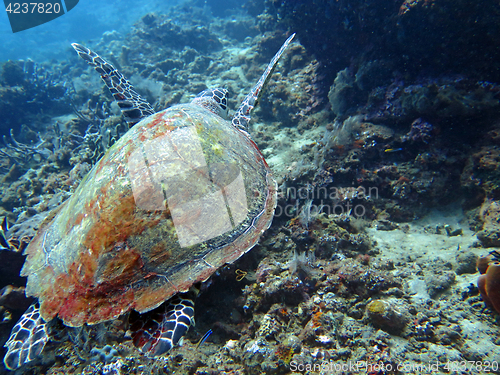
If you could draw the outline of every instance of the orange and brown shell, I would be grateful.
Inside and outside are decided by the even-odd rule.
[[[223,265],[234,261],[256,244],[260,236],[270,225],[276,204],[276,184],[264,159],[257,147],[245,134],[220,117],[197,105],[187,104],[172,107],[147,118],[137,124],[119,140],[93,168],[51,221],[44,225],[25,251],[27,259],[21,275],[29,277],[25,294],[39,298],[42,317],[47,321],[57,316],[70,326],[97,323],[115,318],[133,309],[141,313],[154,309],[174,294],[188,290],[194,283],[204,281]]]

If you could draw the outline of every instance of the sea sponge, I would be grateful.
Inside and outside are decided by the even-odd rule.
[[[477,259],[477,263],[476,264],[477,268],[481,275],[485,274],[489,265],[489,264],[492,260],[491,256],[485,256]]]
[[[477,285],[482,298],[488,306],[492,307],[496,312],[500,313],[500,262],[496,258],[492,261],[490,257],[483,257],[478,260],[478,269],[481,274],[478,279]],[[490,260],[486,268],[485,266],[486,260]]]
[[[500,313],[500,262],[496,261],[490,263],[486,273],[486,284],[485,286],[487,294],[491,304],[498,313]]]

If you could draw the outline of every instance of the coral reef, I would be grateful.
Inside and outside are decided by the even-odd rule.
[[[397,66],[408,75],[414,77],[424,72],[452,71],[476,74],[480,72],[493,81],[498,81],[498,36],[500,31],[496,23],[499,11],[493,3],[483,4],[471,4],[467,1],[450,2],[445,0],[425,1],[408,1],[380,8],[378,3],[359,0],[355,1],[315,2],[304,0],[285,2],[265,0],[266,16],[261,18],[260,27],[269,30],[269,23],[275,23],[280,27],[293,29],[300,34],[303,45],[334,73],[353,63],[361,65],[366,61],[385,60],[389,57],[393,66]],[[445,54],[441,53],[443,38],[448,41]],[[489,56],[484,59],[477,56]],[[332,82],[335,76],[330,74]],[[258,3],[263,1],[253,0]]]
[[[431,138],[433,129],[433,126],[420,118],[417,118],[411,125],[411,129],[406,135],[401,138],[403,142],[407,141],[416,142],[422,142],[427,144]]]
[[[46,357],[25,373],[140,374],[184,373],[197,374],[284,374],[300,365],[364,361],[372,365],[420,364],[435,361],[499,361],[497,260],[479,256],[500,246],[500,96],[498,4],[440,0],[409,0],[382,6],[372,1],[249,0],[242,9],[235,0],[228,5],[216,0],[188,0],[167,12],[143,14],[127,36],[114,31],[91,43],[93,48],[105,53],[157,110],[189,100],[206,87],[224,87],[230,90],[229,106],[232,110],[248,91],[288,31],[298,33],[259,105],[250,131],[279,182],[279,201],[273,224],[259,244],[235,264],[225,266],[205,284],[196,304],[196,326],[188,333],[184,346],[175,348],[169,357],[152,359],[140,355],[125,336],[126,320],[76,331],[55,325],[56,341],[49,345]],[[69,54],[63,62],[4,61],[0,74],[0,134],[4,135],[0,153],[0,214],[13,224],[6,233],[7,240],[18,245],[32,237],[50,211],[68,198],[100,156],[128,129],[98,78]],[[12,249],[1,251],[0,332],[3,340],[28,301],[22,297],[25,280],[18,276],[24,257]],[[214,332],[203,344],[196,345],[210,328]]]
[[[9,135],[11,129],[16,129],[24,124],[31,124],[30,131],[41,130],[43,122],[50,121],[50,116],[65,114],[71,109],[70,101],[71,93],[71,88],[61,73],[54,69],[39,66],[32,61],[9,61],[2,63],[0,75],[0,113],[2,113],[2,122],[0,126],[0,135]],[[31,139],[26,134],[22,133],[22,141]]]
[[[389,80],[367,94],[368,98],[364,107],[358,106],[358,111],[366,114],[370,120],[400,122],[416,117],[452,119],[459,116],[470,117],[483,116],[487,113],[496,111],[498,107],[498,87],[494,84],[461,76],[451,77],[444,76],[437,78],[418,79],[414,81],[406,82],[399,77],[395,79]]]

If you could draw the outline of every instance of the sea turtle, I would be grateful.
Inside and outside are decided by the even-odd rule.
[[[227,111],[227,90],[220,88],[203,91],[188,104],[176,105],[157,113],[135,90],[127,79],[109,63],[89,49],[76,43],[72,44],[77,53],[100,73],[128,121],[136,124],[110,148],[82,181],[75,192],[41,228],[25,250],[27,258],[21,274],[27,277],[26,295],[36,297],[38,301],[29,308],[14,327],[8,341],[4,363],[8,369],[15,369],[32,360],[40,354],[48,339],[48,323],[59,317],[66,326],[75,327],[109,321],[132,311],[143,314],[132,326],[134,344],[150,357],[166,353],[177,343],[194,322],[193,286],[206,280],[222,265],[233,262],[253,247],[272,221],[277,199],[277,185],[263,156],[247,132],[251,112],[280,57],[295,36],[291,35],[272,59],[261,78],[242,102],[231,121],[225,119]]]

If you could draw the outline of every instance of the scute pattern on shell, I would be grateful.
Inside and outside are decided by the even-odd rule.
[[[151,310],[176,293],[186,291],[195,283],[206,280],[220,266],[232,262],[254,246],[262,232],[269,227],[276,204],[276,184],[264,159],[255,144],[227,121],[199,106],[185,104],[172,107],[149,117],[138,123],[108,151],[87,176],[73,195],[62,207],[53,221],[43,226],[26,250],[27,259],[21,275],[28,277],[26,293],[39,299],[43,318],[48,321],[58,315],[67,326],[79,326],[85,323],[93,324],[112,319],[132,309],[142,312]]]

